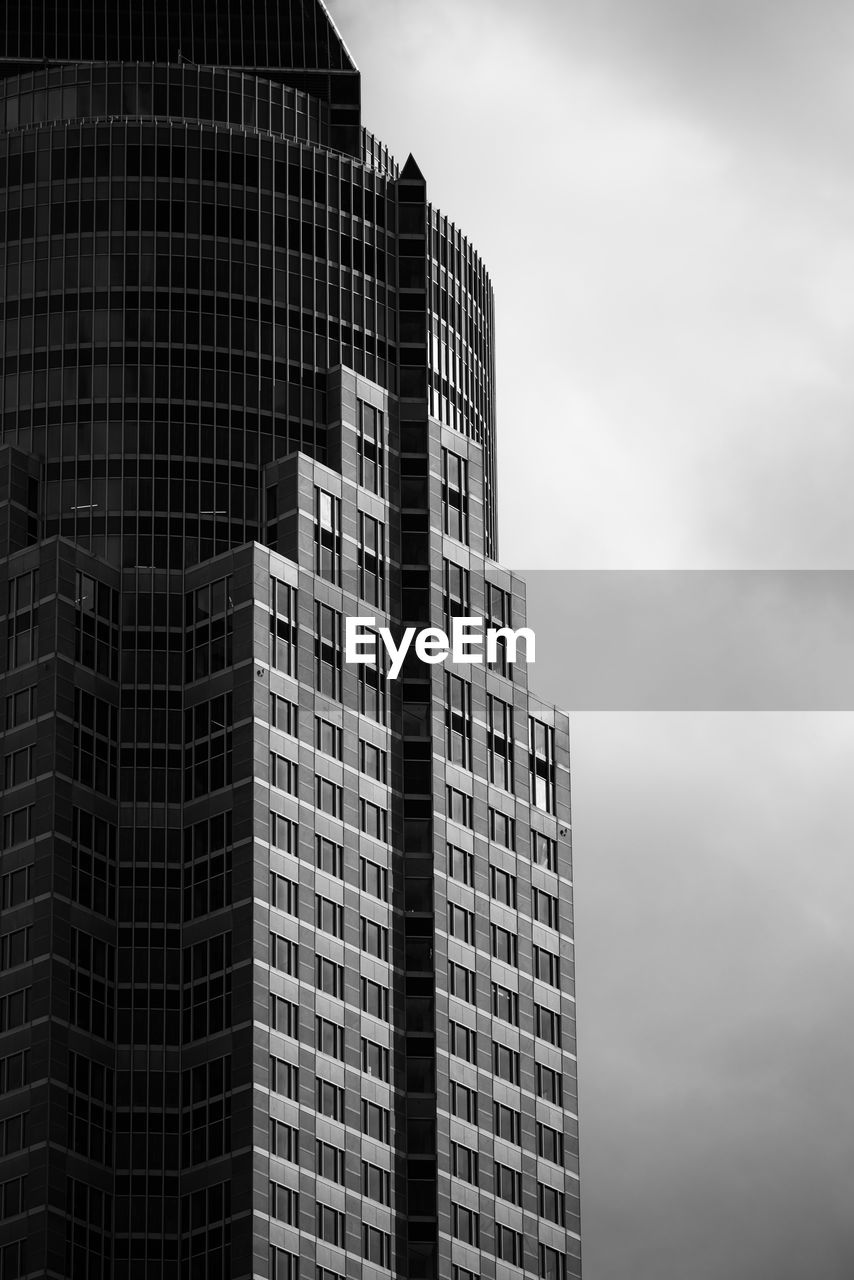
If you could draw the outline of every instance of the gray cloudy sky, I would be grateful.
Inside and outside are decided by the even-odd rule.
[[[469,234],[491,272],[497,299],[501,559],[523,569],[851,569],[852,565],[854,444],[854,6],[843,0],[347,0],[329,3],[363,76],[364,120],[403,161],[411,149],[426,175],[430,197]],[[850,1280],[854,1272],[854,800],[854,716],[837,713],[599,713],[572,715],[585,1280]],[[764,642],[770,668],[812,658],[808,637],[779,643],[780,615],[769,613]],[[576,685],[550,660],[537,689],[573,712]],[[572,615],[571,599],[552,610],[540,589],[532,623],[544,634]],[[754,660],[762,648],[761,610],[749,609]],[[554,578],[570,592],[577,574]]]

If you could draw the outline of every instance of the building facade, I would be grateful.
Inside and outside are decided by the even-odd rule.
[[[2,638],[0,913],[0,1276],[225,1278],[579,1277],[580,1269],[569,754],[567,718],[529,693],[526,654],[503,642],[492,665],[427,664],[410,655],[396,680],[386,667],[345,661],[346,619],[368,616],[395,632],[471,615],[513,630],[525,624],[524,584],[497,563],[492,290],[479,256],[429,199],[413,157],[402,168],[361,125],[359,73],[320,0],[158,0],[150,6],[11,0],[0,19],[0,634]]]

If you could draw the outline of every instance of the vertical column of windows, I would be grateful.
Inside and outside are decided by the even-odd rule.
[[[269,658],[270,666],[292,676],[296,674],[297,632],[297,594],[296,589],[274,577],[270,577],[270,645]]]
[[[7,592],[6,657],[7,670],[36,660],[38,656],[39,614],[39,573],[37,568],[9,579]]]
[[[442,448],[442,494],[443,528],[445,534],[461,542],[468,543],[468,462],[446,448]]]
[[[341,501],[316,486],[315,491],[315,514],[314,531],[315,553],[315,572],[325,580],[340,585],[341,579]]]

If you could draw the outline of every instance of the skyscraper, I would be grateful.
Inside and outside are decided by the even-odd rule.
[[[412,156],[402,167],[361,126],[359,73],[320,0],[8,1],[0,18],[0,629],[4,646],[0,978],[0,1277],[305,1278],[579,1276],[578,1181],[567,719],[529,694],[525,644],[503,637],[490,664],[428,663],[412,652],[395,679],[381,652],[374,665],[347,660],[347,621],[367,617],[394,634],[470,615],[511,631],[524,625],[524,584],[496,562],[493,299],[486,271],[465,237],[428,202],[425,180]]]

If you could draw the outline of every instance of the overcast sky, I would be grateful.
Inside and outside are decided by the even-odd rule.
[[[478,0],[332,0],[330,7],[363,75],[364,118],[402,162],[412,150],[426,177],[429,197],[468,234],[490,270],[497,302],[500,558],[514,568],[555,570],[554,595],[573,590],[570,569],[852,569],[854,443],[854,9],[847,0]],[[585,1280],[851,1280],[854,1271],[854,716],[840,714],[583,713],[572,715]],[[572,710],[573,683],[552,663],[537,691]],[[768,664],[781,664],[777,613],[767,625]],[[537,629],[567,616],[538,604]],[[754,610],[753,645],[763,643]]]

